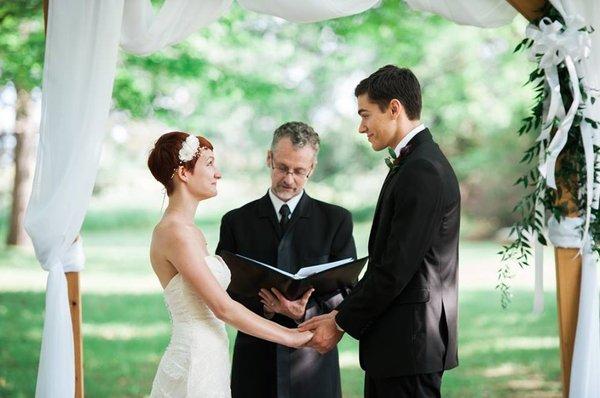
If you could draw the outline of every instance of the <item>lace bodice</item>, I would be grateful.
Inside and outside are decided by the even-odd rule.
[[[164,290],[165,301],[173,323],[189,322],[195,320],[203,320],[216,318],[209,308],[195,292],[192,286],[180,276],[182,274],[176,274],[169,282]],[[229,284],[231,276],[228,268],[219,256],[207,256],[205,259],[207,265],[221,286],[225,289]]]

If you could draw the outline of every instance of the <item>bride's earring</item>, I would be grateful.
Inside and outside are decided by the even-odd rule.
[[[161,213],[162,215],[164,206],[166,195],[166,188],[163,188],[163,195],[161,207],[160,213]]]

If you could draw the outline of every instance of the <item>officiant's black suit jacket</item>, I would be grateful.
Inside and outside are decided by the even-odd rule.
[[[244,255],[295,274],[302,267],[353,257],[357,258],[352,232],[352,215],[344,208],[313,199],[304,192],[294,211],[284,234],[282,235],[272,202],[268,194],[226,214],[222,220],[217,254],[224,250]],[[341,397],[341,389],[337,349],[322,356],[312,348],[291,349],[238,332],[235,344],[232,368],[232,398],[257,397],[302,398],[306,397],[325,398]],[[350,287],[327,297],[316,297],[309,299],[305,319],[330,311],[338,305],[349,291]],[[263,315],[263,308],[258,296],[258,287],[257,294],[253,299],[231,296],[258,314]],[[297,327],[296,323],[287,317],[276,315],[274,321],[289,327]]]
[[[460,196],[458,182],[451,166],[426,128],[410,141],[412,149],[387,176],[379,196],[369,239],[369,263],[366,273],[357,286],[339,306],[336,321],[341,328],[359,341],[360,366],[372,377],[393,377],[438,372],[457,366],[457,283],[460,206]]]

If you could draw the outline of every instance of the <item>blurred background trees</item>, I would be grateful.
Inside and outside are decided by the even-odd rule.
[[[7,245],[24,245],[28,239],[22,226],[25,209],[31,187],[34,165],[35,136],[38,126],[39,114],[36,118],[36,99],[39,104],[41,79],[43,70],[43,52],[44,46],[43,19],[39,17],[41,13],[40,1],[17,1],[0,3],[0,88],[0,161],[0,167],[11,166],[13,177],[1,178],[9,182],[1,185],[10,200],[10,204],[1,203],[1,210],[8,214],[9,223],[6,241]]]
[[[263,194],[267,184],[264,160],[273,129],[287,120],[303,120],[314,126],[323,139],[318,168],[308,190],[321,198],[350,207],[359,221],[371,218],[375,196],[385,172],[382,153],[374,153],[356,130],[358,121],[353,90],[358,81],[388,62],[412,68],[421,80],[424,97],[423,119],[456,169],[461,185],[464,207],[463,238],[487,238],[512,221],[511,208],[523,192],[512,185],[522,170],[519,162],[522,151],[529,143],[514,134],[531,98],[531,89],[522,87],[530,67],[522,55],[511,52],[522,36],[524,19],[500,29],[481,29],[459,26],[442,19],[409,10],[406,4],[391,0],[364,14],[321,23],[300,25],[234,8],[222,20],[192,35],[186,42],[145,58],[121,53],[113,95],[113,104],[103,158],[91,210],[103,208],[135,208],[138,213],[159,212],[160,188],[145,170],[145,157],[156,136],[171,129],[201,133],[213,141],[224,176],[221,200],[211,208],[226,209]],[[20,226],[31,179],[34,160],[32,154],[38,128],[44,40],[41,1],[23,0],[0,4],[0,222],[10,245],[24,242]]]

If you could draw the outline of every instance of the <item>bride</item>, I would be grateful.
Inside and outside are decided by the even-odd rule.
[[[148,166],[152,174],[165,188],[169,198],[169,204],[161,220],[154,229],[150,250],[150,257],[153,268],[164,290],[165,300],[172,320],[172,333],[170,342],[160,362],[152,387],[151,397],[230,397],[230,363],[225,322],[246,333],[273,342],[296,348],[302,346],[312,338],[312,333],[284,327],[258,316],[230,298],[226,291],[231,277],[228,268],[220,257],[209,254],[204,234],[194,223],[194,216],[199,202],[217,195],[217,181],[222,177],[216,166],[211,143],[204,138],[181,132],[172,132],[160,136],[149,156]]]

